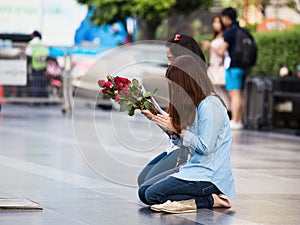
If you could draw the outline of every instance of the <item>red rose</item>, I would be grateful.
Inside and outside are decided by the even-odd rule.
[[[122,83],[125,84],[130,84],[131,82],[129,79],[125,78],[120,78]]]
[[[119,91],[123,89],[124,87],[123,83],[122,85],[121,83],[118,87],[118,89]]]
[[[112,88],[110,87],[114,84],[110,81],[106,82],[105,81],[104,87],[107,88]]]
[[[120,98],[119,94],[118,96],[117,94],[114,99],[116,100],[114,101],[118,101]]]
[[[120,76],[119,78],[118,76],[114,78],[114,81],[117,86],[120,86],[118,85],[122,82]]]
[[[103,93],[105,94],[108,93],[108,89],[103,89],[102,92]]]
[[[120,92],[120,94],[124,94],[125,96],[129,96],[128,84],[127,86],[126,84],[125,88],[124,86]]]
[[[106,82],[104,81],[106,80],[98,80],[98,83],[99,87],[103,87]]]

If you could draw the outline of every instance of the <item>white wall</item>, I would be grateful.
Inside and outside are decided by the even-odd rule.
[[[0,33],[9,33],[30,34],[34,29],[42,32],[44,42],[49,45],[66,46],[64,45],[71,46],[74,42],[74,35],[76,30],[80,25],[81,22],[85,17],[87,13],[87,7],[80,5],[74,0],[0,0]]]

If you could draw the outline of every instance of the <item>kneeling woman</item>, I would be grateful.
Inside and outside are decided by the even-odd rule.
[[[224,103],[220,99],[213,91],[213,86],[209,78],[203,65],[190,56],[184,55],[175,59],[166,72],[166,76],[169,81],[169,91],[170,95],[169,116],[157,115],[153,119],[158,125],[170,131],[179,133],[181,135],[177,139],[175,134],[173,142],[181,148],[188,148],[192,154],[190,158],[185,165],[180,168],[179,172],[173,174],[166,178],[155,183],[146,182],[139,189],[139,196],[142,202],[151,206],[153,210],[173,213],[194,212],[199,208],[226,207],[230,207],[229,201],[222,196],[226,195],[232,197],[235,195],[234,181],[231,168],[230,155],[231,139],[230,123]]]

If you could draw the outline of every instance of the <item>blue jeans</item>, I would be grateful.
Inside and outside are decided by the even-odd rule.
[[[201,181],[187,181],[176,178],[170,176],[157,182],[152,184],[150,183],[145,183],[140,187],[138,192],[140,200],[144,203],[148,205],[161,204],[167,201],[167,200],[176,201],[195,199],[197,208],[212,208],[214,203],[213,199],[212,194],[221,194],[220,190],[213,184],[211,182]]]
[[[137,180],[139,185],[140,187],[143,183],[160,174],[170,170],[172,171],[175,168],[177,161],[178,156],[180,152],[180,149],[175,149],[177,150],[174,150],[168,154],[165,152],[162,153],[157,156],[146,165],[140,173]],[[187,153],[185,152],[182,157],[181,161],[179,162],[182,164],[186,162],[187,158]],[[169,172],[168,175],[170,174]],[[167,176],[163,177],[164,178]]]
[[[36,70],[32,69],[32,97],[48,97],[47,86],[47,77],[46,79],[45,74],[46,70],[45,69],[41,70]]]

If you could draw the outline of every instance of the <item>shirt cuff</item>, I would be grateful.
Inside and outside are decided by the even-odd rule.
[[[184,134],[183,141],[183,145],[187,147],[191,147],[192,149],[196,148],[197,142],[197,138],[196,134],[193,133],[187,130],[186,130]]]

